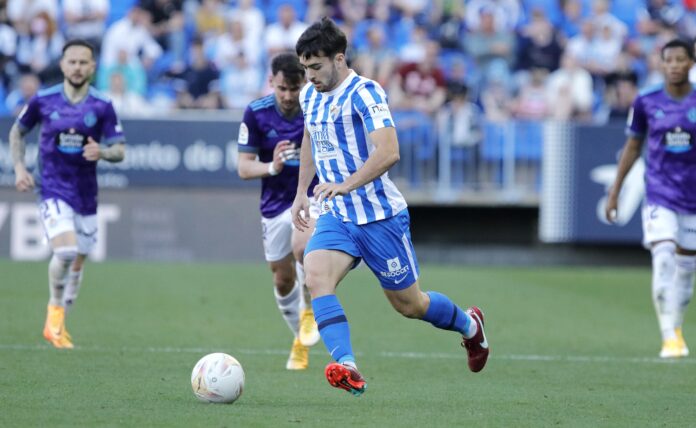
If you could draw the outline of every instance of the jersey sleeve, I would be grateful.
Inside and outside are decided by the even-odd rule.
[[[628,114],[626,128],[626,136],[642,139],[647,133],[647,117],[642,99],[640,96],[635,99],[631,108]]]
[[[111,102],[107,102],[103,115],[102,139],[101,143],[112,145],[118,143],[125,143],[125,138],[122,127]]]
[[[259,153],[263,135],[258,128],[258,126],[254,112],[251,108],[247,107],[244,113],[243,120],[240,125],[238,139],[238,151],[248,153]]]
[[[40,122],[40,102],[37,96],[33,96],[28,102],[22,109],[17,117],[16,122],[20,129],[23,134],[28,133],[36,124]]]
[[[360,116],[369,133],[381,128],[390,127],[394,127],[394,123],[387,103],[387,98],[386,94],[380,85],[373,81],[369,81],[359,89],[355,91],[352,97],[354,108]]]

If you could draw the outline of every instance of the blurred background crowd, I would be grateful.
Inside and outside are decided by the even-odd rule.
[[[573,120],[601,123],[613,117],[623,118],[639,88],[661,82],[658,51],[663,43],[677,36],[693,40],[696,35],[696,0],[342,0],[0,0],[0,23],[1,115],[14,115],[37,89],[60,81],[58,62],[64,40],[77,37],[88,39],[100,50],[96,87],[110,95],[122,116],[140,116],[165,112],[170,109],[199,109],[244,108],[249,101],[267,93],[267,65],[273,54],[290,49],[307,25],[325,14],[338,21],[350,39],[349,59],[355,71],[379,81],[388,91],[393,110],[413,113],[401,119],[419,121],[422,114],[434,119],[444,112],[462,117],[453,124],[464,129],[480,115],[493,122],[512,118]],[[453,135],[476,139],[476,134],[454,128]]]

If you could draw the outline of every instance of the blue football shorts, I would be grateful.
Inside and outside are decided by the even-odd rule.
[[[390,218],[361,225],[357,225],[351,222],[344,222],[329,213],[320,216],[316,224],[315,230],[305,249],[305,255],[316,250],[338,250],[357,258],[354,268],[362,259],[379,280],[383,288],[391,290],[399,290],[404,289],[416,282],[419,274],[419,269],[410,235],[410,217],[406,208],[396,215]]]

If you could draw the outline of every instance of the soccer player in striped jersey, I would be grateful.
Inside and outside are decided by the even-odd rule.
[[[308,368],[308,347],[318,342],[319,336],[311,308],[305,295],[304,272],[301,264],[305,246],[313,228],[314,218],[318,217],[318,204],[313,205],[309,229],[301,232],[293,229],[290,208],[295,196],[299,171],[299,153],[303,130],[303,119],[298,98],[300,90],[305,83],[304,71],[296,55],[292,53],[284,53],[272,58],[270,82],[274,93],[251,102],[245,111],[238,138],[238,173],[242,179],[261,179],[262,183],[260,206],[264,249],[265,257],[273,274],[274,292],[277,306],[295,338],[285,367],[289,370],[299,370]]]
[[[405,200],[386,172],[399,160],[399,147],[385,92],[378,83],[358,75],[346,65],[347,38],[331,19],[324,18],[309,27],[297,41],[296,50],[309,81],[300,94],[300,104],[303,110],[305,127],[300,157],[300,173],[296,197],[292,207],[293,222],[301,231],[309,227],[307,215],[310,202],[306,194],[316,173],[320,182],[313,190],[315,199],[321,202],[321,214],[305,251],[306,282],[311,294],[314,313],[322,340],[335,361],[326,366],[325,375],[332,386],[360,395],[366,388],[365,380],[358,371],[351,344],[349,327],[345,312],[335,293],[338,284],[362,259],[377,277],[389,302],[400,313],[406,317],[425,320],[438,328],[454,331],[462,335],[462,345],[467,349],[469,369],[475,372],[482,370],[487,360],[489,349],[484,330],[483,313],[476,306],[464,311],[440,292],[421,292],[418,279],[419,269],[410,235],[410,220]]]
[[[643,244],[651,250],[653,271],[652,280],[652,296],[662,337],[662,346],[659,356],[663,358],[676,358],[688,356],[689,351],[682,334],[682,326],[686,309],[694,290],[694,274],[696,270],[696,134],[696,90],[689,80],[689,71],[694,64],[693,43],[676,39],[662,46],[661,55],[665,83],[645,90],[635,100],[627,121],[627,139],[619,161],[617,176],[607,198],[606,217],[611,223],[616,220],[619,195],[626,176],[635,162],[641,155],[644,143],[647,142],[645,183],[646,187],[646,199],[642,210]]]
[[[39,196],[41,219],[53,253],[48,266],[49,299],[43,335],[54,347],[69,349],[74,347],[71,337],[65,327],[65,311],[74,303],[81,285],[84,260],[96,242],[97,224],[97,183],[96,166],[98,161],[119,162],[125,157],[125,140],[121,126],[110,100],[89,86],[96,65],[93,46],[82,40],[71,40],[64,46],[60,65],[64,78],[63,83],[39,91],[22,110],[10,131],[9,137],[16,177],[16,188],[20,191],[28,191],[35,187]],[[41,127],[39,138],[39,166],[33,177],[25,167],[25,142],[23,136],[39,123]]]

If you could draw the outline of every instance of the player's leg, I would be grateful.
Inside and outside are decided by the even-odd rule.
[[[652,260],[652,296],[662,340],[662,346],[659,357],[666,358],[676,357],[679,352],[678,340],[676,334],[677,312],[677,296],[675,284],[676,272],[676,243],[678,227],[677,214],[661,206],[647,204],[643,206],[642,212],[644,243],[650,248]]]
[[[41,202],[40,207],[41,217],[52,251],[52,256],[49,262],[48,271],[49,299],[47,307],[47,314],[43,332],[44,338],[57,348],[73,348],[73,344],[64,333],[65,311],[63,304],[63,299],[69,268],[77,256],[77,236],[75,230],[73,209],[62,201],[55,199],[49,199]]]
[[[420,290],[418,279],[419,269],[409,230],[410,221],[408,212],[405,210],[390,219],[361,226],[351,226],[357,230],[358,242],[366,263],[378,278],[390,303],[400,313],[408,318],[423,319],[438,328],[458,332],[463,336],[463,345],[467,348],[470,370],[477,372],[483,368],[487,360],[489,349],[483,329],[483,313],[474,306],[465,312],[444,294],[432,291],[425,293]]]
[[[332,386],[348,391],[355,395],[361,395],[366,389],[365,381],[358,371],[351,344],[349,324],[343,308],[335,293],[338,284],[355,265],[359,257],[359,251],[342,221],[329,214],[321,216],[317,221],[315,231],[308,243],[305,251],[304,264],[306,276],[306,282],[312,297],[312,305],[321,338],[330,354],[336,362],[327,364],[325,371],[326,378]]]
[[[677,253],[675,257],[676,263],[675,285],[677,301],[676,335],[680,346],[680,356],[688,356],[689,352],[688,348],[682,334],[682,327],[687,307],[693,296],[694,290],[694,278],[696,270],[696,215],[678,215],[679,225]]]
[[[293,342],[286,366],[290,370],[299,370],[308,368],[309,358],[308,349],[298,340],[302,295],[302,288],[296,283],[295,260],[292,253],[291,239],[292,235],[292,225],[289,210],[288,210],[273,218],[269,219],[262,218],[263,236],[263,241],[265,256],[273,275],[274,295],[278,309],[293,335]]]
[[[307,243],[313,232],[316,220],[310,217],[308,228],[301,232],[293,227],[292,240],[292,244],[293,254],[296,261],[296,281],[302,292],[301,310],[300,314],[299,333],[299,339],[302,344],[306,346],[312,346],[320,340],[320,337],[311,304],[311,297],[305,282],[305,276],[303,262],[304,252]]]

